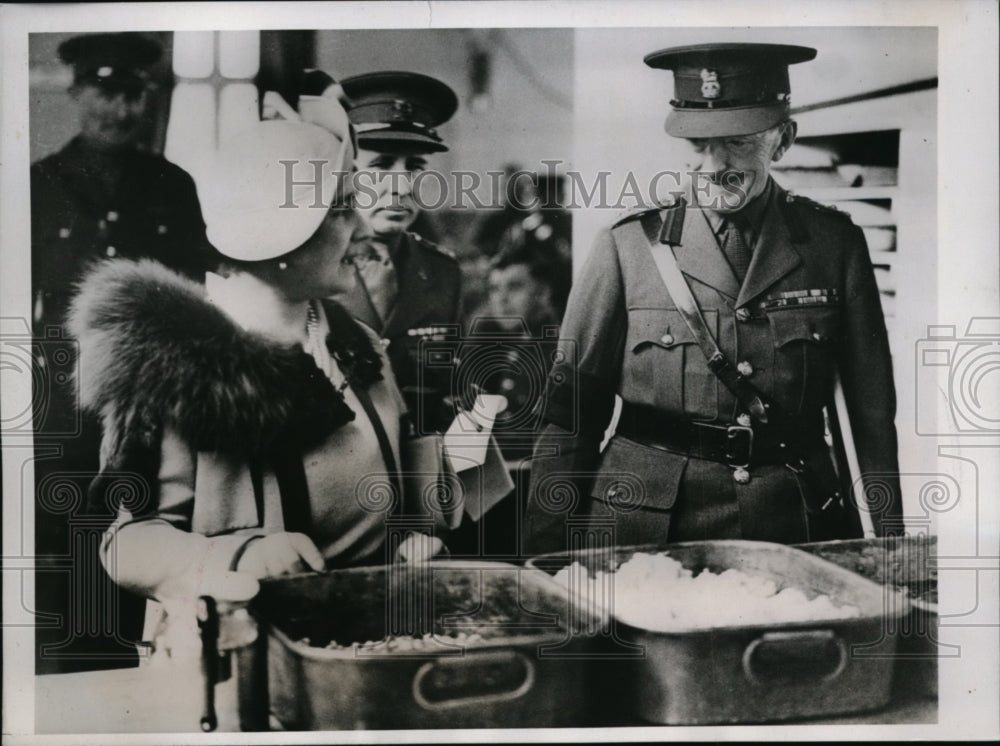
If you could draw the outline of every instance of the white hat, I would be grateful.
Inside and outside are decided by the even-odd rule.
[[[263,261],[283,255],[303,245],[318,229],[342,186],[341,182],[353,166],[353,151],[349,137],[339,138],[326,128],[308,122],[275,120],[259,122],[231,138],[221,146],[199,189],[208,240],[223,255],[240,261]]]

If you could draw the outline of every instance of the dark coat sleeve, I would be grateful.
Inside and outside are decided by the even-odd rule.
[[[902,531],[902,509],[895,424],[896,402],[892,365],[886,328],[877,285],[863,233],[855,226],[856,240],[850,244],[846,268],[844,330],[838,350],[838,364],[863,482],[865,505],[859,505],[862,509],[868,507],[877,535]],[[855,496],[858,502],[862,502],[860,494]]]
[[[206,234],[206,228],[195,183],[191,176],[184,170],[168,162],[166,166],[171,184],[171,198],[175,204],[178,223],[175,238],[169,250],[172,256],[167,258],[166,264],[199,282],[203,281],[205,272],[214,268],[212,256]]]
[[[560,337],[558,360],[550,372],[541,404],[543,408],[543,428],[535,447],[523,535],[523,549],[529,555],[566,549],[566,519],[586,506],[599,460],[599,446],[612,416],[623,356],[627,317],[622,275],[615,244],[609,230],[600,234],[569,299]]]

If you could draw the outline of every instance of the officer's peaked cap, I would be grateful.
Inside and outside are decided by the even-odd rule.
[[[458,107],[458,97],[449,86],[438,79],[418,73],[395,71],[382,71],[353,76],[341,80],[341,85],[350,102],[349,115],[357,130],[359,147],[379,151],[402,151],[412,153],[430,153],[448,150],[435,128],[451,119]]]
[[[159,60],[162,54],[162,47],[157,41],[140,33],[129,32],[88,34],[76,36],[61,43],[58,49],[59,59],[73,67],[75,84],[95,84],[111,90],[140,90],[149,83],[148,68]]]
[[[664,129],[672,136],[687,138],[698,138],[745,135],[765,130],[779,123],[788,115],[790,96],[788,65],[814,59],[817,50],[807,47],[777,44],[737,43],[720,43],[672,47],[648,54],[644,59],[649,67],[672,70],[674,74],[674,96]]]

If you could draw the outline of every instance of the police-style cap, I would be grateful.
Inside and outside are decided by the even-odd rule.
[[[430,76],[409,72],[385,71],[354,76],[340,80],[342,87],[351,104],[348,114],[357,131],[359,148],[380,151],[401,151],[413,153],[428,153],[448,151],[435,128],[450,119],[458,108],[458,97],[448,85]]]
[[[353,164],[353,148],[348,137],[338,137],[320,125],[302,121],[274,120],[259,122],[225,141],[198,184],[208,240],[222,255],[241,261],[262,261],[279,257],[300,247],[318,230],[332,205],[338,202]]]
[[[669,48],[648,54],[644,59],[649,67],[673,70],[675,95],[664,127],[669,135],[686,138],[701,138],[745,135],[763,131],[779,123],[788,114],[790,91],[788,65],[811,60],[816,56],[816,49],[791,45],[744,43],[694,45]]]
[[[92,34],[72,37],[58,46],[58,55],[63,62],[72,66],[74,71],[74,83],[79,84],[95,84],[110,90],[138,92],[149,84],[148,67],[157,62],[162,54],[162,47],[158,42],[140,33],[123,32]]]

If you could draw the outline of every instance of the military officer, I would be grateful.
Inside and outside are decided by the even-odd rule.
[[[460,269],[454,257],[409,229],[420,215],[419,201],[413,195],[413,179],[428,166],[427,156],[448,150],[435,128],[449,120],[458,108],[458,98],[449,86],[431,77],[415,73],[390,71],[365,74],[343,79],[340,83],[351,104],[349,115],[357,130],[359,182],[356,206],[374,234],[368,248],[352,257],[361,279],[356,293],[334,298],[384,337],[392,367],[418,429],[422,432],[446,429],[456,413],[450,402],[453,371],[449,360],[421,361],[422,342],[459,340],[461,281]]]
[[[771,178],[769,169],[793,144],[797,125],[789,117],[788,65],[813,59],[816,50],[785,45],[717,44],[666,49],[646,56],[648,66],[673,70],[675,93],[666,122],[666,133],[689,142],[696,172],[686,204],[635,212],[600,234],[571,295],[562,331],[565,361],[553,367],[544,399],[544,428],[536,445],[523,548],[530,553],[565,549],[575,525],[612,526],[617,544],[739,538],[789,543],[861,535],[859,518],[824,438],[824,407],[831,403],[836,373],[842,381],[865,487],[864,496],[878,534],[902,530],[895,428],[895,395],[885,323],[863,232],[841,213],[788,193]],[[668,247],[695,304],[687,303],[657,258]],[[616,393],[623,400],[617,428],[603,452],[598,451],[611,417]],[[702,348],[722,352],[710,366]]]
[[[105,33],[71,37],[58,47],[59,58],[74,69],[69,91],[79,116],[80,132],[61,150],[33,164],[30,170],[33,302],[32,321],[35,344],[35,419],[36,549],[39,556],[73,553],[76,564],[72,581],[63,573],[38,573],[38,609],[59,614],[64,621],[61,627],[39,629],[39,643],[57,648],[39,658],[39,671],[87,669],[119,665],[134,658],[132,646],[119,639],[128,635],[130,609],[142,608],[122,593],[115,618],[88,618],[86,634],[80,636],[81,620],[70,621],[69,598],[80,592],[66,585],[85,587],[91,600],[112,593],[91,552],[78,549],[76,540],[70,537],[77,514],[68,515],[59,495],[82,494],[99,466],[100,425],[95,417],[78,413],[76,392],[71,386],[76,347],[62,335],[64,316],[76,282],[90,263],[113,257],[152,258],[195,277],[205,242],[205,228],[194,183],[188,174],[159,155],[140,150],[150,102],[150,68],[162,55],[157,41],[137,33]],[[93,600],[89,608],[111,608],[106,600]],[[118,636],[107,631],[113,624]]]
[[[157,154],[141,151],[139,141],[146,129],[151,87],[149,68],[161,57],[162,49],[156,41],[137,33],[103,33],[73,37],[59,45],[59,59],[73,67],[74,81],[69,91],[79,113],[80,133],[59,151],[31,165],[32,279],[34,287],[34,321],[36,330],[60,324],[72,285],[88,262],[111,257],[149,257],[196,277],[205,241],[204,224],[194,183],[189,174]]]

